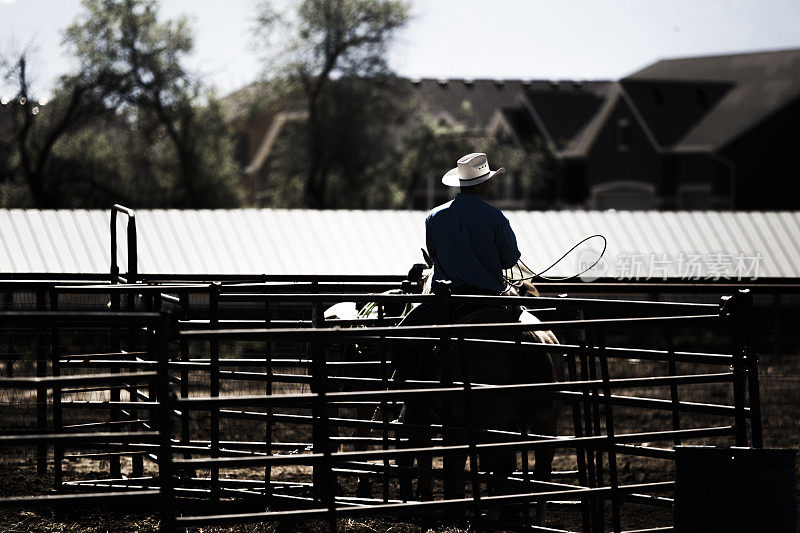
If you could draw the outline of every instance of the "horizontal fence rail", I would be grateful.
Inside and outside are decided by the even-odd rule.
[[[342,518],[396,516],[409,520],[445,520],[456,510],[479,529],[575,531],[625,530],[628,508],[670,509],[674,484],[663,468],[660,481],[633,483],[621,465],[641,457],[665,464],[675,460],[674,445],[688,443],[762,447],[757,361],[752,345],[752,299],[746,291],[715,304],[559,297],[503,297],[413,293],[414,286],[397,277],[233,277],[197,280],[140,274],[131,268],[131,279],[64,281],[0,281],[0,288],[32,308],[0,310],[0,326],[30,340],[30,358],[17,364],[22,375],[0,375],[0,393],[14,409],[36,413],[31,427],[0,426],[0,448],[35,447],[39,475],[52,471],[55,494],[0,498],[0,508],[99,506],[132,500],[159,514],[162,530],[265,521],[322,520],[334,531]],[[492,319],[478,324],[398,325],[409,307],[422,303],[448,308],[524,309],[545,319],[535,324]],[[521,369],[549,360],[559,380],[496,383],[470,373],[468,354],[507,354]],[[540,426],[500,427],[485,413],[493,401],[507,409],[521,405],[553,420]],[[108,470],[89,479],[74,479],[61,467],[64,461],[107,462]],[[436,375],[421,377],[402,374],[421,353],[440,362]],[[546,503],[569,514],[567,529],[548,527]],[[358,317],[325,317],[327,306],[353,301]],[[560,344],[543,344],[524,336],[557,333]],[[717,343],[707,347],[693,340],[713,331]],[[542,472],[554,455],[566,469]],[[433,418],[419,414],[427,404],[435,411]]]

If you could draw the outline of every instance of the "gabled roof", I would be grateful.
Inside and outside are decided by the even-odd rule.
[[[537,131],[531,118],[527,110],[521,107],[503,107],[495,112],[487,128],[487,135],[500,138],[500,128],[502,127],[504,131],[510,138],[512,142],[517,148],[524,149],[532,143]]]
[[[534,81],[523,89],[524,105],[528,110],[551,149],[556,154],[573,149],[588,124],[601,108],[614,83],[605,81],[584,82],[580,81]]]
[[[663,147],[678,151],[717,151],[756,125],[784,105],[800,96],[800,49],[767,52],[662,60],[621,80],[621,84],[629,93]]]
[[[413,89],[412,93],[417,99],[421,110],[435,118],[442,118],[469,129],[482,129],[486,127],[496,110],[513,105],[524,82],[519,80],[490,80],[486,79],[464,80],[414,79],[409,81]]]

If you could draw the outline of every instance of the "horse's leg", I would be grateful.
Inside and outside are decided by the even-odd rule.
[[[422,455],[417,458],[417,464],[420,471],[420,474],[418,478],[418,499],[421,501],[430,501],[434,499],[433,492],[433,478],[431,474],[433,467],[433,458],[429,455]],[[425,443],[420,443],[420,446],[425,446]]]
[[[418,469],[417,493],[416,499],[426,501],[433,499],[432,459],[430,455],[413,456],[405,455],[397,457],[397,464],[400,468],[399,482],[401,499],[405,501],[415,500],[412,483],[413,477],[412,470],[416,458]],[[420,426],[428,425],[430,421],[423,415],[424,408],[411,402],[404,405],[398,417],[400,422],[409,426],[403,426],[403,435],[407,440],[404,447],[409,448],[422,448],[430,445],[429,434],[416,428],[409,427],[411,425]]]
[[[534,458],[535,462],[532,474],[535,480],[546,482],[550,482],[552,478],[552,465],[555,454],[555,448],[539,448],[534,451]],[[559,404],[556,402],[550,402],[544,401],[541,418],[537,421],[533,421],[532,428],[534,432],[546,435],[557,435],[557,416]],[[542,500],[537,503],[537,525],[544,528],[546,521],[546,502]]]

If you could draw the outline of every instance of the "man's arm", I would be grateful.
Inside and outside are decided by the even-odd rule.
[[[507,218],[504,217],[498,228],[497,245],[501,266],[504,270],[513,267],[521,257],[521,253],[518,249],[516,238],[514,233]]]
[[[430,214],[425,220],[425,225],[426,245],[427,253],[432,261],[436,255],[436,251],[433,240],[431,228],[429,226],[430,218]]]

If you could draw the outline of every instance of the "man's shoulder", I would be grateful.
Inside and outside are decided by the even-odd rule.
[[[430,219],[442,212],[445,211],[451,207],[453,203],[452,199],[451,201],[445,203],[431,209],[427,215],[426,219]]]
[[[500,221],[504,221],[508,219],[503,212],[498,208],[489,203],[484,200],[479,201],[481,202],[476,202],[474,208],[479,211],[480,211],[482,216],[490,219],[494,219]]]

